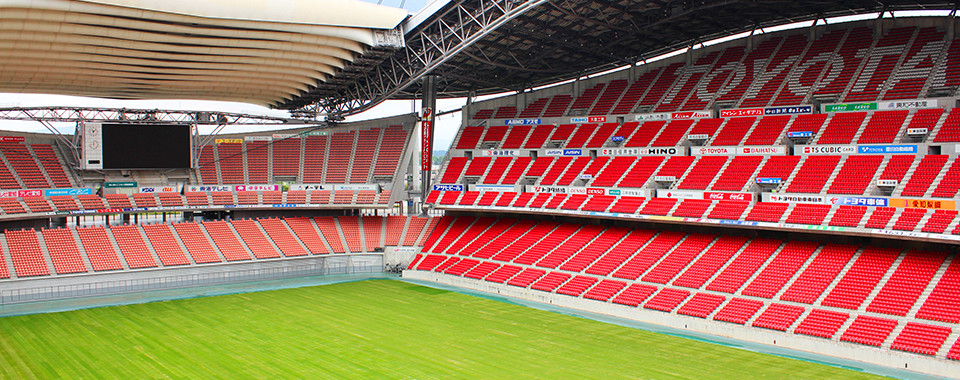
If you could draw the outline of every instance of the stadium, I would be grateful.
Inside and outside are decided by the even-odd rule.
[[[0,93],[70,95],[111,105],[0,106],[0,378],[156,377],[489,378],[841,377],[960,378],[960,108],[960,40],[955,3],[938,1],[806,1],[438,0],[412,10],[355,0],[269,1],[0,0]],[[258,106],[263,112],[237,111],[226,106],[160,107],[169,100],[230,102]]]

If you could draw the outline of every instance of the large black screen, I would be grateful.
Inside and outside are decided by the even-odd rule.
[[[102,124],[103,152],[103,169],[148,169],[189,168],[191,155],[190,146],[190,127],[186,125],[142,125],[120,124]]]

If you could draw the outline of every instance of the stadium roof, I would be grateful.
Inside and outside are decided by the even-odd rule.
[[[429,6],[403,24],[407,46],[366,76],[347,73],[337,74],[333,80],[286,104],[281,108],[299,108],[317,101],[321,102],[318,112],[360,109],[384,99],[362,100],[372,94],[385,93],[394,98],[415,98],[420,89],[416,81],[396,80],[405,75],[414,76],[429,71],[440,76],[440,97],[462,97],[472,93],[479,95],[530,88],[617,68],[713,39],[762,28],[817,19],[886,11],[909,10],[955,10],[954,2],[938,0],[847,0],[843,1],[755,0],[679,1],[661,0],[444,0]],[[384,81],[404,88],[394,92]],[[529,4],[533,4],[522,12],[510,12]],[[497,17],[507,19],[501,24],[493,23]]]
[[[324,81],[348,63],[384,44],[390,45],[391,33],[408,15],[404,10],[350,0],[97,0],[0,0],[0,92],[49,93],[125,99],[200,99],[234,101],[273,106],[283,103]]]
[[[427,5],[418,15],[407,17],[406,11],[352,0],[96,0],[0,0],[0,92],[51,93],[125,99],[201,99],[245,102],[315,114],[355,114],[388,99],[418,97],[420,77],[429,73],[438,74],[441,98],[488,94],[534,87],[620,67],[709,40],[751,30],[816,19],[885,11],[937,9],[955,9],[953,2],[940,0],[848,0],[842,1],[758,0],[439,0]]]

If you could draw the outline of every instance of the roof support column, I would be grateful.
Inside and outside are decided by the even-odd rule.
[[[434,134],[434,120],[436,106],[437,92],[436,83],[437,75],[424,75],[421,89],[423,98],[422,102],[421,125],[421,167],[422,175],[421,179],[422,187],[422,198],[424,202],[432,189],[431,184],[432,149]],[[425,214],[426,209],[422,208]]]

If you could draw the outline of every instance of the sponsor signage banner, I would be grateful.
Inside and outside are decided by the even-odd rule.
[[[684,147],[670,147],[656,148],[650,147],[652,148],[638,148],[638,155],[643,156],[681,156],[686,154]]]
[[[657,189],[656,197],[661,198],[686,199],[703,199],[703,191],[672,190],[668,189]]]
[[[879,105],[875,102],[869,102],[867,103],[857,103],[835,104],[831,104],[823,105],[824,112],[847,112],[858,111],[877,110]]]
[[[238,192],[251,191],[280,191],[280,185],[238,185],[234,187],[234,190]]]
[[[379,191],[379,185],[373,184],[338,184],[333,186],[334,190],[353,191]]]
[[[272,141],[274,137],[270,136],[245,136],[244,139],[246,141]]]
[[[861,145],[857,147],[860,154],[913,154],[917,153],[918,149],[917,145]]]
[[[787,152],[785,146],[745,146],[741,147],[731,146],[706,146],[702,147],[690,147],[691,155],[710,155],[714,156],[719,155],[785,155]]]
[[[691,155],[731,155],[736,154],[736,147],[691,147]]]
[[[585,180],[589,180],[593,178],[593,175],[589,174],[581,174],[579,177],[580,179]]]
[[[709,137],[709,135],[705,134],[691,134],[687,136],[688,140],[707,140]]]
[[[936,99],[917,99],[915,100],[908,100],[886,101],[879,103],[879,109],[889,110],[898,109],[907,109],[930,108],[934,108],[938,106],[938,103]]]
[[[306,191],[327,190],[332,190],[333,187],[331,185],[319,184],[289,184],[289,190],[294,191]]]
[[[664,176],[658,175],[653,177],[656,182],[671,182],[676,181],[677,178],[674,176]]]
[[[305,133],[302,135],[309,136],[324,136],[328,135],[328,132],[324,131],[310,131]]]
[[[783,182],[782,178],[763,177],[760,177],[756,178],[756,183],[761,184],[779,184]]]
[[[761,200],[765,202],[803,203],[813,203],[820,204],[827,203],[826,197],[817,195],[790,194],[761,193]]]
[[[639,156],[640,148],[602,148],[598,153],[603,156]]]
[[[787,151],[786,146],[744,146],[739,148],[738,155],[786,155]]]
[[[905,100],[859,103],[831,104],[823,106],[824,112],[846,112],[855,111],[878,110],[916,109],[925,108],[933,108],[938,106],[937,99],[917,99],[915,100]]]
[[[583,117],[572,117],[570,120],[571,123],[599,123],[606,122],[606,116],[591,116],[587,117],[585,116]]]
[[[233,191],[233,186],[219,185],[204,185],[202,186],[187,186],[186,192],[228,192]]]
[[[0,198],[9,198],[24,197],[28,197],[43,196],[43,190],[11,190],[9,191],[4,191],[0,192]]]
[[[504,121],[504,124],[509,126],[512,125],[530,125],[541,124],[541,119],[537,118],[531,118],[527,119],[509,119]]]
[[[26,139],[22,136],[0,136],[0,142],[22,142]]]
[[[957,209],[956,201],[950,200],[910,199],[892,198],[890,201],[890,207],[907,208],[940,209],[953,210]]]
[[[612,142],[620,142],[624,141],[624,136],[612,136],[611,139]]]
[[[671,120],[671,113],[651,113],[649,114],[639,114],[635,115],[635,121],[652,121]]]
[[[925,135],[929,132],[928,128],[908,128],[907,133],[909,135]]]
[[[623,189],[619,191],[622,194],[609,194],[612,195],[635,196],[641,197],[645,197],[649,196],[649,194],[647,190],[632,189]],[[611,193],[614,190],[610,190]]]
[[[93,188],[62,188],[60,189],[48,189],[43,191],[44,196],[84,195],[89,195],[94,194]]]
[[[813,136],[813,132],[807,131],[798,131],[794,132],[788,132],[788,137],[793,138],[809,138]]]
[[[678,147],[669,147],[665,148],[604,148],[599,150],[598,154],[602,156],[680,156],[685,155],[684,147],[676,148]],[[555,155],[557,154],[552,154],[548,151],[547,155]]]
[[[299,134],[273,134],[272,137],[275,140],[281,140],[293,138],[299,138]]]
[[[705,118],[709,118],[713,115],[708,111],[690,111],[686,112],[675,112],[671,113],[671,118],[675,120],[696,119]]]
[[[474,191],[514,191],[514,185],[473,185]]]
[[[894,187],[898,185],[900,181],[894,180],[888,180],[880,179],[877,181],[877,185],[879,186]]]
[[[424,107],[422,110],[421,131],[421,139],[422,137],[421,145],[422,149],[421,154],[421,171],[430,171],[432,162],[432,148],[431,144],[432,132],[433,110],[429,107]]]
[[[720,110],[719,116],[723,118],[724,117],[732,117],[755,116],[760,116],[764,115],[764,108],[752,108],[750,109],[734,109]]]
[[[703,199],[712,200],[730,200],[747,201],[751,201],[754,199],[754,195],[751,193],[737,193],[715,192],[703,192]]]
[[[885,207],[888,206],[888,201],[886,198],[866,197],[836,197],[828,199],[831,204],[844,205],[871,206]]]
[[[433,190],[436,191],[463,191],[463,186],[461,185],[433,185]]]
[[[137,182],[133,181],[121,181],[117,182],[105,182],[104,185],[105,188],[130,188],[137,187]]]
[[[521,154],[519,150],[486,150],[482,151],[482,156],[496,156],[517,157]]]
[[[550,186],[533,186],[527,185],[525,187],[527,192],[542,193],[567,193],[568,189],[564,187]]]
[[[789,106],[785,107],[752,108],[746,109],[735,109],[721,110],[719,114],[722,117],[738,117],[755,116],[774,115],[797,114],[809,114],[813,112],[812,106]]]
[[[622,191],[618,189],[607,189],[606,191],[606,195],[610,195],[617,196],[622,195]]]
[[[775,107],[769,107],[764,109],[764,115],[772,115],[795,114],[809,114],[813,113],[813,107],[809,105],[804,106],[797,106]]]
[[[729,200],[752,201],[755,196],[751,193],[739,193],[717,192],[711,192],[688,190],[680,190],[658,189],[655,194],[659,198],[688,199],[723,200]]]
[[[222,138],[218,139],[214,139],[216,144],[237,143],[242,143],[244,139],[238,139],[240,138],[233,139]]]
[[[154,187],[139,187],[139,193],[150,193],[171,192],[179,192],[178,187],[168,186],[158,186]]]
[[[858,152],[857,147],[853,145],[821,145],[809,146],[805,145],[797,153],[801,155],[832,155],[855,154]]]
[[[544,152],[548,156],[582,156],[582,149],[549,149]]]

